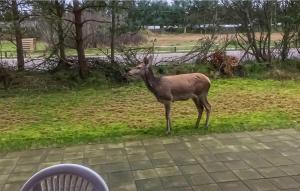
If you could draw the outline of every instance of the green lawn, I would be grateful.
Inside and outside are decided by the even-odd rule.
[[[39,92],[11,90],[7,93],[0,89],[0,150],[11,150],[51,146],[97,142],[116,141],[149,137],[165,136],[165,119],[162,105],[157,102],[153,95],[148,92],[142,83],[135,83],[126,86],[110,88],[82,88],[75,90]],[[203,120],[200,129],[193,129],[196,118],[196,110],[191,100],[182,102],[174,102],[172,111],[173,135],[201,134],[212,133],[245,131],[282,128],[300,128],[300,83],[295,81],[283,81],[244,79],[222,79],[213,81],[209,97],[213,110],[209,131],[203,131]]]

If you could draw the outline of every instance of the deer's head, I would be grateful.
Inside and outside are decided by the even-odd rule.
[[[141,77],[145,75],[148,68],[149,67],[151,66],[152,62],[152,57],[147,58],[146,56],[143,60],[144,61],[140,63],[129,71],[128,74],[129,76],[136,77]]]

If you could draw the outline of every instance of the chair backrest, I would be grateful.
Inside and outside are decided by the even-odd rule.
[[[97,173],[90,169],[86,167],[80,165],[74,164],[58,164],[60,165],[55,165],[44,169],[38,172],[31,177],[23,186],[20,191],[108,191],[108,188],[105,182]]]

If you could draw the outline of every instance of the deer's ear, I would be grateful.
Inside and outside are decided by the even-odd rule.
[[[145,65],[148,65],[149,63],[149,61],[147,57],[144,57],[143,61]]]

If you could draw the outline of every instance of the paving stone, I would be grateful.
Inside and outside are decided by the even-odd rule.
[[[185,175],[186,178],[190,185],[194,186],[199,185],[215,183],[211,177],[205,172],[202,172],[202,173],[187,175]]]
[[[141,170],[133,171],[133,173],[135,180],[146,179],[155,178],[159,177],[158,176],[157,172],[153,169],[147,169],[145,170]]]
[[[227,161],[240,160],[240,158],[236,153],[232,153],[228,152],[230,153],[223,153],[215,154],[215,158],[216,157],[218,161]]]
[[[180,169],[183,174],[195,174],[204,172],[204,169],[199,165],[186,165],[182,166],[179,166]]]
[[[210,154],[200,154],[194,155],[197,161],[201,163],[210,162],[219,162],[219,159],[215,156],[217,155],[212,154],[208,153]]]
[[[129,171],[130,169],[129,163],[127,162],[121,162],[119,163],[111,163],[102,165],[104,173],[105,172],[114,172],[125,171]]]
[[[182,150],[187,150],[188,148],[186,145],[180,142],[179,143],[165,144],[164,147],[165,147],[167,151],[176,150],[179,152]]]
[[[7,180],[9,176],[10,175],[0,175],[0,188],[3,187]]]
[[[64,150],[65,153],[71,152],[69,153],[83,152],[84,152],[84,151],[86,147],[85,145],[77,145],[79,146],[75,146],[65,147]]]
[[[105,149],[105,145],[103,144],[89,144],[91,145],[86,145],[84,149],[85,152],[90,151],[96,151],[96,152],[100,150],[104,150]]]
[[[207,148],[206,150],[201,143],[197,141],[195,142],[186,141],[185,143],[184,141],[184,143],[187,148],[187,149],[192,150],[198,150],[200,152],[207,152]]]
[[[131,171],[124,171],[120,172],[115,172],[109,173],[109,181],[110,187],[119,187],[123,185],[127,185],[132,183],[134,182],[133,175]]]
[[[154,167],[161,167],[174,166],[175,164],[175,163],[172,159],[168,158],[164,158],[160,159],[155,159],[151,160]]]
[[[48,154],[45,159],[44,161],[47,162],[56,162],[64,160],[63,159],[63,153],[59,154]]]
[[[150,179],[146,179],[136,180],[135,183],[138,191],[164,191],[163,185],[160,179],[158,178],[152,178]]]
[[[86,162],[88,165],[105,164],[111,162],[107,160],[106,156],[101,156],[99,157],[88,158],[87,157]]]
[[[249,165],[248,165],[243,161],[237,160],[239,161],[228,161],[223,163],[230,169],[233,170],[243,169],[247,169],[250,168]]]
[[[243,145],[229,145],[227,146],[229,150],[229,152],[237,152],[250,151],[250,150],[247,146]]]
[[[193,191],[192,187],[179,187],[177,188],[166,188],[165,191]]]
[[[292,176],[299,184],[300,182],[300,175],[295,175],[297,176]]]
[[[19,159],[17,164],[25,164],[40,163],[42,161],[43,155],[37,155],[33,156],[21,156]]]
[[[195,155],[199,155],[210,154],[210,151],[207,149],[203,147],[199,148],[189,148],[188,150],[191,154]]]
[[[138,153],[140,154],[127,155],[128,161],[137,161],[150,160],[148,156],[147,155],[143,153]]]
[[[160,152],[161,151],[166,151],[166,149],[163,144],[152,144],[150,145],[145,145],[145,148],[148,153]]]
[[[14,167],[16,164],[18,159],[0,159],[0,169],[2,167],[6,167],[10,166]]]
[[[259,168],[257,169],[260,174],[266,178],[271,178],[276,177],[287,176],[287,174],[278,168],[276,167],[268,167],[266,168]]]
[[[239,170],[235,170],[233,171],[241,180],[256,179],[263,178],[260,174],[253,169],[243,169]]]
[[[300,165],[288,165],[286,166],[281,166],[277,167],[279,168],[287,174],[290,175],[299,175],[300,173]]]
[[[270,180],[266,179],[260,179],[256,180],[245,180],[244,183],[254,191],[274,191],[278,189],[272,184]]]
[[[160,177],[166,176],[170,176],[181,175],[181,172],[177,166],[173,166],[171,167],[155,168],[155,169],[157,173]]]
[[[221,191],[220,187],[216,184],[205,184],[207,185],[193,186],[193,190],[196,191]]]
[[[300,188],[300,184],[292,178],[290,177],[277,177],[279,178],[274,178],[270,179],[272,183],[273,184],[280,189],[285,189]]]
[[[85,164],[84,159],[67,159],[69,160],[64,160],[61,162],[66,163],[70,163],[84,165]]]
[[[134,183],[125,183],[127,184],[123,184],[115,186],[110,187],[110,190],[113,191],[137,191],[136,186]]]
[[[148,155],[150,158],[151,159],[160,159],[171,158],[171,157],[167,151],[159,151],[155,152],[152,152],[148,153]]]
[[[10,174],[7,182],[8,183],[21,182],[25,183],[24,182],[27,180],[36,172],[18,172],[20,173]]]
[[[211,162],[209,163],[201,163],[201,164],[208,172],[212,172],[225,171],[229,169],[221,162]]]
[[[27,172],[34,172],[38,170],[38,164],[27,164],[23,165],[17,165],[14,169],[12,173]]]
[[[144,147],[142,146],[135,146],[133,147],[126,147],[125,149],[127,154],[137,154],[144,153],[142,154],[146,153],[146,151]]]
[[[130,147],[143,146],[143,145],[142,141],[129,141],[124,143],[125,147]]]
[[[168,144],[172,144],[181,142],[180,138],[174,137],[172,138],[166,138],[161,140],[164,145]]]
[[[155,139],[144,139],[143,142],[144,145],[147,146],[152,145],[150,146],[157,145],[162,145],[162,140],[158,138],[153,138]]]
[[[251,137],[243,137],[241,138],[236,139],[241,143],[244,144],[248,144],[255,143],[258,141]]]
[[[283,157],[283,155],[281,155],[281,153],[273,149],[269,149],[271,150],[258,150],[254,152],[257,153],[260,157],[265,159],[279,157]]]
[[[24,183],[25,182],[20,182],[16,183],[9,183],[4,185],[3,190],[4,191],[16,191],[20,190],[22,186]]]
[[[240,158],[244,160],[246,159],[255,160],[257,158],[259,158],[256,152],[250,151],[241,151],[243,152],[238,152],[237,154]]]
[[[240,179],[230,171],[223,171],[221,172],[216,172],[208,174],[216,181],[214,182],[221,182],[236,181]]]
[[[245,162],[249,164],[247,165],[249,165],[254,168],[255,168],[271,167],[272,165],[272,164],[265,160],[261,158],[257,157],[258,158],[248,159],[244,159]]]
[[[130,163],[131,170],[137,170],[148,169],[153,168],[153,167],[152,163],[148,160],[143,160],[145,161],[129,161],[129,165]]]
[[[47,162],[45,163],[40,163],[38,166],[37,170],[41,170],[48,167],[59,164],[61,164],[61,162]],[[35,172],[36,170],[32,171],[30,172]]]
[[[255,143],[253,144],[248,144],[247,147],[250,148],[250,149],[255,151],[260,150],[265,150],[270,149],[272,148],[262,143]]]
[[[130,191],[141,190],[174,191],[178,190],[183,191],[199,190],[212,191],[256,190],[289,191],[300,190],[300,132],[292,130],[277,130],[273,131],[251,132],[211,135],[199,135],[180,137],[172,137],[120,143],[86,145],[82,145],[63,148],[44,149],[4,153],[0,153],[0,190],[18,190],[18,184],[23,184],[33,173],[42,168],[62,163],[74,163],[86,165],[101,175],[108,184],[112,191],[119,190]]]
[[[177,149],[175,153],[174,151],[170,153],[170,154],[174,161],[176,165],[181,165],[196,164],[197,162],[195,158],[194,158],[192,154],[187,151],[178,152]]]
[[[63,160],[68,160],[73,159],[71,160],[76,159],[80,159],[84,158],[84,153],[83,151],[81,152],[65,152],[63,158]]]
[[[104,173],[103,166],[101,165],[93,165],[89,166],[86,167],[88,167],[95,171],[96,172],[108,183],[109,181],[109,173],[105,172]]]
[[[115,149],[124,148],[124,143],[111,143],[109,144],[105,144],[105,148],[110,149]]]
[[[104,149],[100,149],[102,150],[88,150],[84,152],[84,157],[87,158],[89,158],[102,157],[106,156],[106,153]]]
[[[183,176],[177,175],[179,176],[174,176],[162,177],[161,179],[165,188],[173,188],[184,187],[189,186],[187,182],[184,177],[185,176]]]
[[[281,156],[275,156],[277,157],[272,156],[270,157],[266,157],[264,158],[275,166],[287,165],[291,165],[296,163],[290,160],[285,157]]]
[[[220,187],[222,191],[250,191],[250,189],[248,189],[246,185],[239,181],[235,181],[237,182],[224,182],[219,184]]]
[[[106,158],[107,161],[109,161],[109,163],[114,163],[127,162],[127,157],[124,155],[107,155]]]
[[[292,156],[289,152],[290,155],[286,155],[288,159],[293,161],[298,164],[300,164],[300,153],[299,155],[300,151],[299,150],[299,154],[298,152],[293,152],[293,154]],[[286,154],[288,153],[283,153]]]

